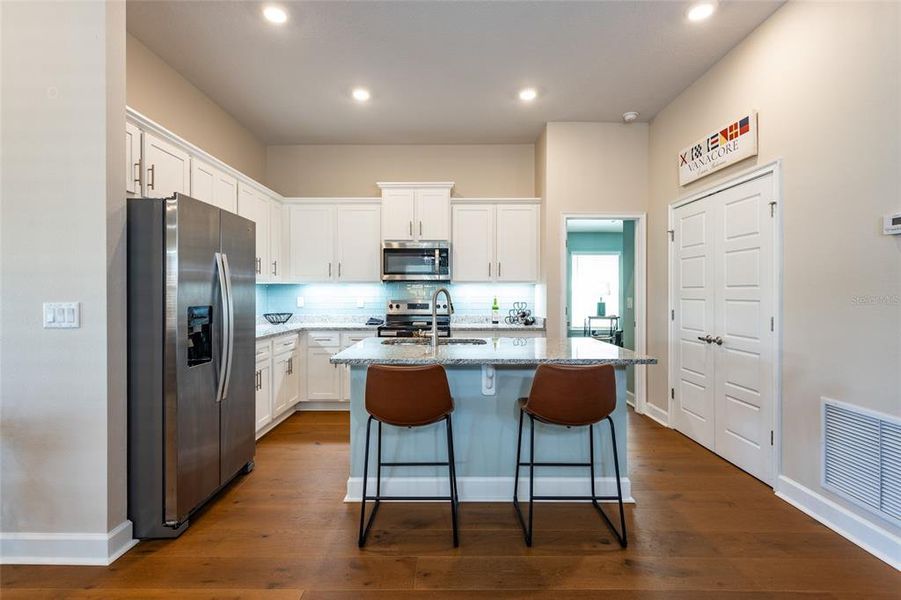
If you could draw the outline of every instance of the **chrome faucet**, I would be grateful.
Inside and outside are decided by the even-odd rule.
[[[438,306],[437,297],[443,292],[447,300],[448,311],[447,315],[453,315],[454,309],[449,290],[444,287],[442,287],[435,290],[432,296],[431,302],[432,316],[432,325],[431,329],[432,345],[433,350],[437,348],[438,342],[437,315]]]

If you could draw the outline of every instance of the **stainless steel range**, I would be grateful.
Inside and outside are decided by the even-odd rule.
[[[386,315],[385,324],[378,328],[378,337],[426,337],[430,334],[431,326],[432,305],[430,301],[408,300],[389,300]],[[445,302],[438,304],[437,328],[439,337],[450,337],[451,333],[450,324],[450,316],[446,299]]]

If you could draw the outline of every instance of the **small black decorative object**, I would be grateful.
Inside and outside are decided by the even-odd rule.
[[[524,325],[529,326],[535,324],[535,319],[532,315],[530,310],[526,307],[529,305],[525,302],[514,302],[513,309],[509,310],[508,315],[505,319],[505,322],[509,325]]]
[[[266,313],[263,315],[266,320],[272,324],[283,324],[287,322],[291,317],[294,313]]]

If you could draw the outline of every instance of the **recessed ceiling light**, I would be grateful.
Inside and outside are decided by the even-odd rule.
[[[527,102],[531,102],[537,98],[537,91],[533,88],[524,88],[519,93],[519,97],[521,101]]]
[[[369,100],[371,95],[369,91],[364,88],[359,87],[352,90],[352,95],[355,100],[359,102],[365,102]]]
[[[710,17],[715,12],[716,6],[716,2],[706,1],[694,4],[690,7],[687,13],[687,17],[689,21],[696,22],[704,20]]]
[[[263,16],[270,22],[276,24],[284,24],[287,20],[287,14],[284,9],[277,6],[270,5],[263,8]]]
[[[627,111],[622,116],[624,122],[629,123],[634,121],[639,117],[639,113],[635,111]]]

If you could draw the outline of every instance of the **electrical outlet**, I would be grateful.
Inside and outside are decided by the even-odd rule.
[[[631,297],[627,297],[626,300],[626,308],[631,310],[632,308],[633,310],[633,298]]]
[[[43,303],[43,324],[44,328],[80,328],[80,302],[58,302],[56,303]]]
[[[356,307],[359,308],[364,308],[365,304],[365,299],[363,298],[357,298],[356,303]]]
[[[296,299],[296,304],[298,308],[300,308],[304,307],[305,303],[304,298],[303,296],[298,296]]]

